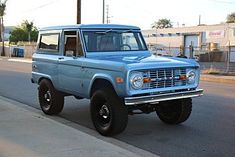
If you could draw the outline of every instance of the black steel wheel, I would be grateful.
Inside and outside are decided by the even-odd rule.
[[[161,121],[168,124],[178,124],[183,122],[187,120],[189,117],[191,113],[192,109],[192,99],[190,98],[186,98],[188,99],[184,99],[168,101],[160,103],[158,107],[156,112]]]
[[[128,120],[128,114],[127,109],[124,105],[124,104],[112,89],[108,88],[105,89],[97,90],[93,95],[91,99],[90,107],[91,117],[93,124],[96,129],[101,135],[108,136],[112,136],[120,133],[126,128]]]
[[[45,79],[44,79],[39,83],[38,94],[40,106],[42,110],[45,114],[50,115],[58,114],[63,110],[64,102],[64,96],[54,88],[52,84],[49,80]]]

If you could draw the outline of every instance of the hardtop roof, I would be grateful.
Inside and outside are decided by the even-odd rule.
[[[140,30],[140,28],[135,26],[127,25],[111,24],[79,24],[77,25],[71,25],[57,26],[45,27],[40,29],[40,31],[58,30],[71,29],[125,29],[136,30]]]

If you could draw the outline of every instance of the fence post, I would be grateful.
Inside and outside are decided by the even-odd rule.
[[[226,72],[227,73],[229,73],[230,67],[230,53],[231,49],[230,40],[228,42],[228,49],[227,53],[228,51],[227,56],[227,64],[226,67],[227,65]]]

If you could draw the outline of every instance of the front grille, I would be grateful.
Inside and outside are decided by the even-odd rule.
[[[181,86],[185,86],[186,84],[186,80],[180,80],[179,77],[183,75],[186,75],[186,69],[184,68],[170,68],[166,69],[159,69],[149,70],[144,72],[144,77],[147,78],[151,78],[151,82],[149,83],[145,83],[144,85],[144,89],[164,88],[173,87]]]

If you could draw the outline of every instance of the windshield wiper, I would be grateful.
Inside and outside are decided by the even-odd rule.
[[[111,32],[118,33],[131,33],[134,31],[130,29],[128,30],[122,30],[124,31],[120,30],[116,30],[110,29],[109,30],[102,32],[95,32],[95,34],[103,34],[104,35]]]
[[[134,31],[130,29],[129,30],[125,30],[120,33],[132,33]]]
[[[102,32],[95,32],[95,34],[104,34],[104,35],[108,33],[114,31],[112,29]]]

